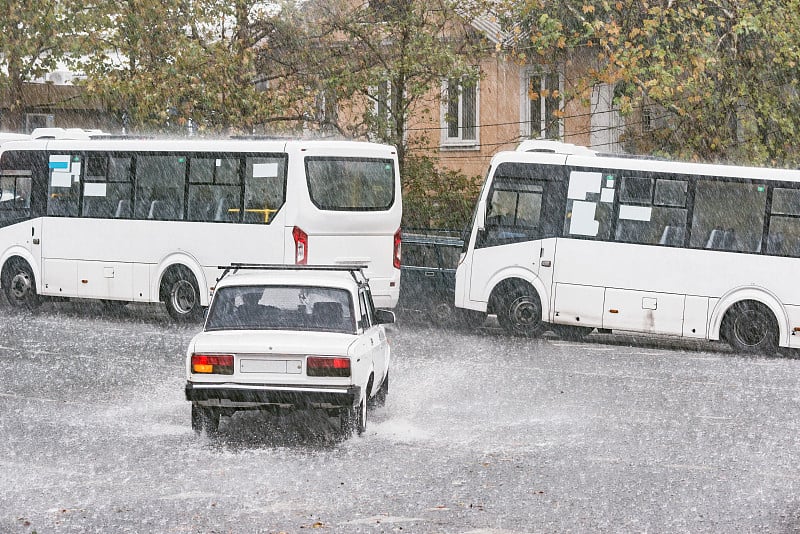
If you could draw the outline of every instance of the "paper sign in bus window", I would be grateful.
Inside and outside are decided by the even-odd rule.
[[[278,163],[254,163],[253,166],[253,178],[272,178],[278,176]]]
[[[599,229],[599,222],[595,219],[595,215],[597,204],[593,202],[578,201],[574,201],[572,207],[572,212],[570,222],[569,233],[572,235],[597,236]]]
[[[591,172],[573,171],[570,175],[568,191],[568,199],[579,200],[587,200],[588,193],[601,193],[601,188],[602,174]]]
[[[621,220],[651,221],[652,207],[620,205],[618,218]]]
[[[84,196],[89,197],[106,197],[106,183],[85,183],[84,188]]]

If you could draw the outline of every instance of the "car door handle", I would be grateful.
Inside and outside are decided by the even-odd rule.
[[[426,273],[425,271],[425,276],[428,277],[433,277],[435,276],[435,272],[433,272],[427,271]]]

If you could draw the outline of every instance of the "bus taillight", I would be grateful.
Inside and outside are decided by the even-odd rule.
[[[401,229],[398,229],[394,236],[394,241],[393,262],[394,268],[401,269]]]
[[[295,264],[300,265],[306,265],[308,257],[308,236],[301,228],[294,226],[292,233],[295,244]]]

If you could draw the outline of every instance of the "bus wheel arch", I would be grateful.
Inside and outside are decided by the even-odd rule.
[[[15,308],[22,308],[35,309],[40,303],[34,272],[30,264],[25,258],[18,256],[11,256],[4,262],[0,276],[0,283],[10,305]]]
[[[742,299],[735,302],[726,309],[720,322],[719,337],[728,343],[738,352],[753,354],[774,354],[778,348],[781,332],[779,321],[771,307],[761,301],[753,299]]]
[[[526,336],[537,336],[544,332],[546,325],[543,320],[543,309],[540,294],[532,284],[526,280],[518,278],[510,278],[502,281],[494,287],[489,299],[489,310],[497,315],[498,321],[505,330],[512,334]]]
[[[201,294],[196,276],[190,268],[182,264],[173,264],[163,271],[159,285],[159,300],[164,303],[170,316],[176,321],[186,321],[198,318],[202,313]]]

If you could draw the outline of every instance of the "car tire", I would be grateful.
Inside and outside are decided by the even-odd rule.
[[[186,267],[177,267],[167,271],[163,278],[161,286],[161,296],[168,313],[175,321],[182,322],[198,319],[202,314],[202,307],[200,301],[200,292],[194,275]]]
[[[365,399],[362,399],[358,406],[350,406],[341,408],[340,413],[340,430],[343,438],[346,439],[350,437],[355,433],[359,435],[363,434],[366,429],[367,410],[365,404]]]
[[[5,293],[7,299],[12,308],[33,310],[39,307],[40,301],[39,295],[37,293],[35,279],[32,270],[26,261],[22,260],[16,260],[9,263],[3,271],[3,278],[2,283]]]
[[[764,305],[755,301],[742,301],[733,305],[725,316],[722,328],[725,338],[735,351],[744,353],[773,355],[777,352],[778,344],[778,325],[772,312]]]
[[[547,329],[542,320],[542,307],[538,296],[533,288],[522,286],[515,286],[499,296],[498,302],[497,317],[499,323],[506,331],[514,335],[533,337],[540,335]]]
[[[384,406],[388,395],[389,389],[389,376],[388,371],[378,391],[372,399],[372,405],[376,407],[380,407]]]
[[[191,409],[191,424],[192,428],[197,435],[204,431],[209,435],[217,434],[220,418],[220,413],[218,409],[198,405],[193,402]]]

